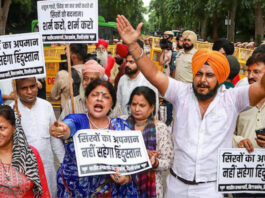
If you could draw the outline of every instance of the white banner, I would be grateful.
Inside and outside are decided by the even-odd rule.
[[[257,149],[252,153],[248,153],[246,149],[234,149],[219,149],[218,168],[218,179],[217,183],[218,187],[218,191],[224,193],[244,193],[242,192],[251,193],[264,193],[265,189],[265,149]]]
[[[79,177],[94,175],[111,174],[115,173],[114,169],[117,168],[122,175],[132,174],[146,170],[152,167],[148,156],[142,135],[141,131],[123,131],[101,130],[97,130],[87,129],[85,130],[81,130],[76,133],[73,138],[74,143],[77,162],[78,172]]]
[[[17,34],[0,36],[0,80],[7,79],[13,79],[33,77],[42,78],[46,77],[45,63],[44,59],[43,46],[41,35],[38,33],[27,33],[23,34]]]
[[[42,35],[44,43],[97,43],[98,39],[98,0],[66,0],[62,1],[57,0],[57,1],[37,1],[39,30]]]

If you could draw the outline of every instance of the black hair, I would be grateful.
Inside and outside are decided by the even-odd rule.
[[[176,38],[177,41],[179,41],[182,36],[180,33]]]
[[[213,45],[212,49],[216,51],[218,51],[222,48],[223,48],[227,56],[228,55],[233,55],[234,51],[234,47],[233,43],[232,43],[226,39],[222,38],[218,39],[213,43]]]
[[[256,54],[257,53],[265,53],[265,44],[262,44],[259,46],[254,50],[252,55]]]
[[[240,64],[235,56],[229,55],[226,57],[229,63],[230,69],[230,73],[228,77],[228,79],[232,80],[237,76],[240,71]]]
[[[79,60],[83,60],[84,61],[86,59],[87,55],[87,44],[79,44],[73,43],[75,44],[70,44],[70,51],[75,54],[76,54]]]
[[[109,82],[99,78],[98,78],[94,80],[88,84],[85,90],[85,96],[88,97],[88,96],[91,92],[93,90],[98,86],[102,86],[108,89],[109,92],[112,98],[112,100],[113,104],[111,108],[113,109],[115,107],[116,103],[116,92],[112,84]]]
[[[4,117],[12,126],[16,126],[15,125],[16,120],[14,111],[10,106],[6,105],[0,105],[0,116]]]
[[[248,59],[246,63],[247,66],[251,66],[251,65],[256,63],[261,62],[265,63],[265,53],[253,53]]]
[[[144,86],[138,86],[140,87],[136,87],[132,92],[130,96],[130,98],[128,104],[129,105],[131,105],[133,98],[136,95],[143,95],[145,99],[146,99],[150,106],[154,105],[154,110],[153,112],[157,111],[156,110],[156,96],[154,91],[148,87]]]

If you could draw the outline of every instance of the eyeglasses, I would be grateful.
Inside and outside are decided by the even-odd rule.
[[[252,75],[251,74],[255,76],[257,76],[264,73],[264,72],[261,71],[257,69],[253,69],[255,70],[248,70],[248,75]]]

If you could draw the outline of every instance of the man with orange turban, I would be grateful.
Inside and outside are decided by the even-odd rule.
[[[219,84],[225,81],[229,74],[229,64],[225,56],[220,53],[205,49],[198,50],[194,55],[192,61],[192,84],[186,84],[166,76],[155,65],[142,51],[136,40],[140,35],[142,24],[141,22],[135,30],[124,16],[118,15],[117,20],[117,28],[122,39],[128,46],[130,51],[142,73],[159,91],[162,96],[167,100],[172,103],[175,108],[173,136],[174,140],[174,160],[173,165],[167,180],[167,189],[165,197],[169,198],[174,197],[220,198],[224,195],[218,192],[216,183],[217,177],[218,153],[218,148],[232,148],[232,137],[235,130],[236,122],[239,113],[259,103],[265,96],[265,74],[260,81],[248,86],[230,89],[226,89],[224,85],[218,88]],[[154,152],[154,157],[160,154]]]

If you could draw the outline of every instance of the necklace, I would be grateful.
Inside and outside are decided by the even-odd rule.
[[[148,120],[148,119],[142,122],[135,122],[135,126],[140,127],[145,126],[147,124]]]
[[[102,128],[98,127],[89,117],[88,115],[89,121],[91,124],[95,129],[99,129],[103,130],[108,128],[110,123],[110,119],[108,116],[108,122],[106,126]]]
[[[11,164],[9,167],[7,171],[6,169],[1,159],[0,158],[0,162],[4,170],[5,175],[7,180],[10,181],[10,168]]]

